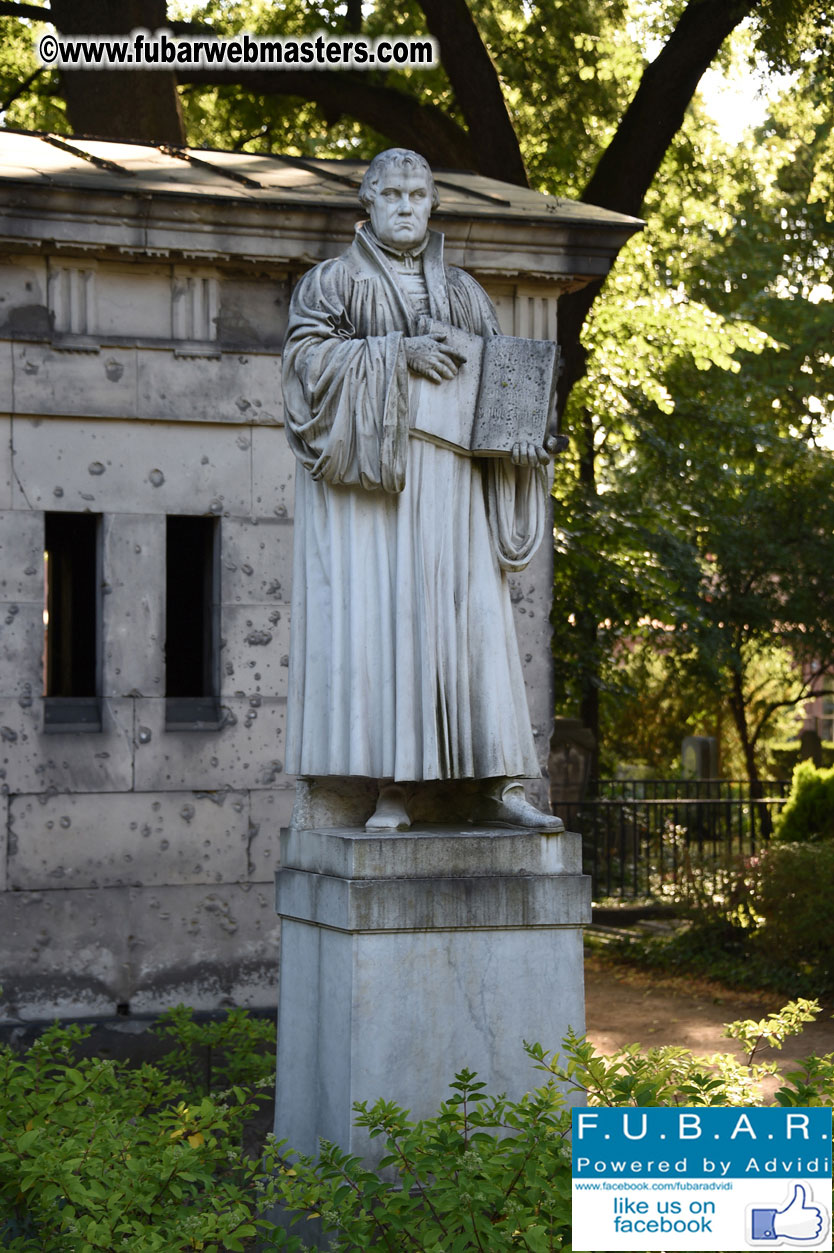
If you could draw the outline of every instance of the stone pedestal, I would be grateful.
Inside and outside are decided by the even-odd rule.
[[[374,1164],[384,1152],[382,1141],[353,1126],[352,1103],[386,1097],[411,1110],[412,1117],[432,1116],[449,1093],[449,1084],[460,1069],[474,1069],[489,1091],[517,1098],[543,1080],[523,1052],[523,1039],[557,1049],[568,1029],[585,1030],[581,927],[590,920],[590,879],[582,874],[580,836],[489,829],[425,826],[405,833],[371,834],[356,828],[282,831],[282,868],[277,875],[277,907],[282,930],[278,1020],[276,1134],[298,1152],[314,1155],[322,1137]]]

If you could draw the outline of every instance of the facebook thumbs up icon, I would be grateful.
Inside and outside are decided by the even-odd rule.
[[[758,1241],[790,1241],[798,1244],[818,1240],[823,1229],[823,1215],[820,1207],[808,1203],[805,1184],[795,1184],[792,1197],[782,1209],[768,1208],[752,1208],[751,1215],[752,1239]]]

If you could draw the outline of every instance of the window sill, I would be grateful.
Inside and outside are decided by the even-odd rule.
[[[215,732],[220,730],[225,723],[218,699],[209,697],[167,697],[166,702],[165,732]]]
[[[52,697],[44,698],[44,724],[43,729],[45,733],[100,733],[102,729],[101,699],[97,697]]]

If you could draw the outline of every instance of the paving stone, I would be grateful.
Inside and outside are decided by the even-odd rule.
[[[93,417],[129,418],[137,416],[137,355],[134,349],[108,346],[97,353],[58,350],[49,343],[23,341],[12,344],[14,388],[12,410],[19,415],[75,415],[86,418]]]
[[[239,884],[208,889],[194,886],[164,887],[142,894],[132,902],[131,925],[137,940],[132,952],[131,983],[128,999],[133,1013],[157,1013],[180,1002],[207,1013],[232,1006],[260,1009],[274,1009],[279,957],[279,928],[271,885]]]
[[[98,265],[96,273],[96,331],[103,336],[122,336],[158,338],[171,332],[171,296],[172,268],[170,264],[119,264],[109,260]],[[130,294],[129,300],[124,299],[127,290]]]
[[[131,931],[129,921],[130,894],[127,889],[81,891],[7,892],[0,894],[0,932],[3,936],[3,985],[0,994],[0,1017],[6,1020],[50,1020],[61,1018],[113,1015],[130,986]]]
[[[255,427],[252,434],[253,454],[253,508],[256,515],[290,518],[294,516],[294,491],[296,460],[289,447],[284,431]]]
[[[292,780],[286,780],[282,786],[252,792],[250,800],[250,828],[251,836],[249,848],[250,878],[255,882],[273,883],[275,871],[281,866],[281,848],[280,833],[282,829],[289,827],[295,798],[295,788]]]
[[[0,930],[4,938],[4,973],[0,1004],[0,1018],[9,1021],[113,1015],[120,1004],[136,1014],[157,1014],[181,1002],[205,1013],[236,1005],[264,1010],[275,1005],[279,942],[273,895],[267,886],[229,885],[214,888],[182,885],[144,889],[131,888],[65,889],[37,892],[24,891],[0,893]]]
[[[219,346],[214,344],[215,356],[185,356],[185,348],[178,350],[141,351],[136,354],[137,370],[137,416],[148,419],[182,422],[279,425],[283,423],[280,358],[274,353],[240,352],[220,352]]]
[[[5,795],[0,795],[0,895],[6,891],[8,886],[9,818],[9,798]]]
[[[19,601],[0,603],[0,698],[41,691],[43,684],[43,666],[44,644],[43,599],[38,603]]]
[[[8,253],[0,262],[0,337],[5,338],[10,348],[9,337],[15,334],[47,333],[49,326],[47,304],[47,266],[45,257],[17,256]],[[11,394],[12,372],[4,367],[0,372],[0,409],[11,409]]]
[[[286,329],[290,294],[290,285],[287,277],[263,272],[251,278],[224,274],[220,283],[220,302],[217,339],[225,348],[237,346],[246,351],[256,346],[280,353]]]
[[[0,511],[0,601],[4,603],[30,601],[43,607],[44,591],[44,570],[43,566],[44,526],[43,513],[21,509]],[[4,423],[0,420],[0,438]],[[6,419],[6,432],[8,435],[8,423]]]
[[[5,510],[11,509],[13,504],[11,442],[11,433],[12,425],[10,416],[0,416],[0,508]],[[3,396],[5,365],[5,350],[7,346],[0,342],[0,409],[8,407],[4,402],[9,398]]]

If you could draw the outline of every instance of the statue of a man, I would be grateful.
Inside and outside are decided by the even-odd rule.
[[[414,380],[419,376],[440,388],[462,365],[437,322],[488,338],[499,331],[496,314],[485,292],[466,272],[443,264],[443,236],[427,228],[438,197],[430,169],[422,156],[392,148],[371,161],[358,195],[371,220],[360,224],[349,250],[309,271],[294,290],[284,351],[284,398],[288,438],[298,460],[286,769],[303,777],[359,776],[379,780],[379,799],[368,829],[406,828],[409,796],[424,781],[476,780],[473,820],[554,831],[563,828],[560,820],[540,812],[525,797],[521,781],[539,775],[509,597],[507,573],[524,569],[542,538],[546,517],[546,449],[518,442],[508,457],[476,458],[425,437],[412,428]]]

